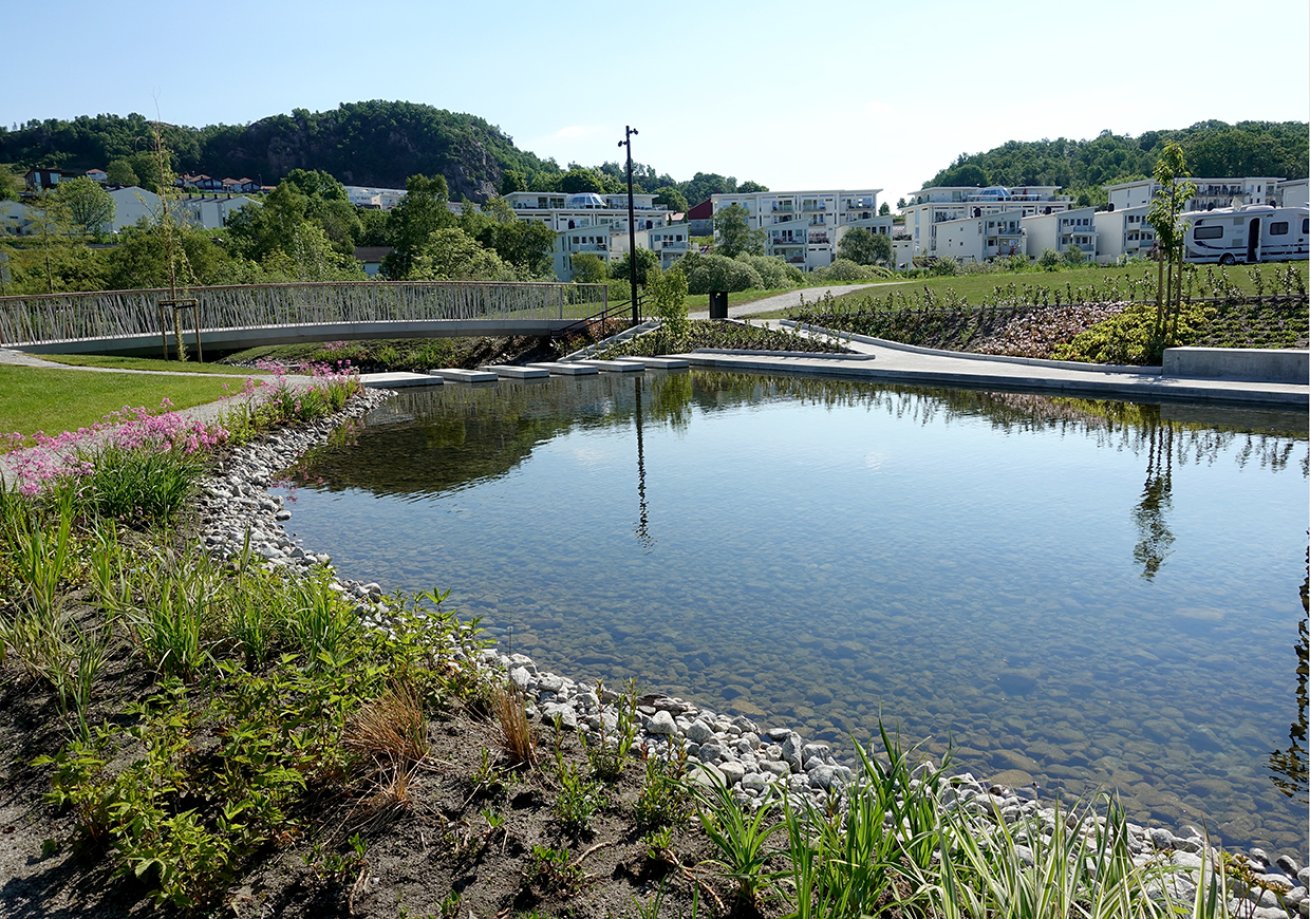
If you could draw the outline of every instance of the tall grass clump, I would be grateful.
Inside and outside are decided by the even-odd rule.
[[[692,787],[698,802],[698,817],[701,828],[711,843],[715,854],[707,862],[729,882],[739,903],[754,908],[758,907],[781,873],[771,864],[778,850],[769,840],[785,826],[778,818],[778,798],[769,794],[752,812],[734,795],[724,779],[713,770],[703,769]]]

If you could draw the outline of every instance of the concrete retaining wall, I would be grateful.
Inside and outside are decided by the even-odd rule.
[[[1162,371],[1166,376],[1304,384],[1310,381],[1310,351],[1285,349],[1232,349],[1189,347],[1165,349]]]

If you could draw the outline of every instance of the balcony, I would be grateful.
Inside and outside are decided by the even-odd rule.
[[[802,210],[806,212],[820,212],[828,210],[825,202],[813,201],[805,201],[802,205]]]
[[[776,248],[785,247],[803,247],[806,243],[805,239],[801,238],[790,238],[778,237],[770,240],[770,245]]]
[[[811,233],[808,237],[808,242],[811,244],[820,244],[825,245],[829,243],[829,236],[825,233]]]
[[[795,213],[795,207],[793,203],[786,203],[774,202],[771,208],[772,213]]]

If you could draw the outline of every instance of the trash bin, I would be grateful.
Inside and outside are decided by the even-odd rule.
[[[709,294],[709,319],[714,320],[718,319],[725,320],[728,318],[728,293],[725,291],[711,291]]]

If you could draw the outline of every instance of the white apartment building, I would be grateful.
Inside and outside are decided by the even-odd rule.
[[[1278,200],[1278,187],[1284,179],[1268,177],[1221,178],[1194,177],[1190,179],[1198,187],[1195,195],[1184,203],[1183,211],[1212,210],[1216,208],[1254,204],[1276,204]],[[1105,186],[1111,210],[1120,210],[1149,204],[1160,187],[1152,178]]]
[[[521,219],[542,222],[557,232],[588,226],[627,226],[628,211],[626,194],[602,195],[596,193],[524,192],[511,192],[503,197]],[[669,224],[671,215],[667,207],[654,205],[655,194],[633,194],[636,229],[650,229]]]
[[[405,197],[406,189],[387,188],[344,185],[349,202],[357,207],[387,210],[394,208]]]
[[[624,257],[629,250],[629,234],[626,226],[606,225],[586,225],[558,231],[552,250],[552,260],[556,277],[563,281],[573,280],[573,256],[580,254],[595,255],[607,264]],[[635,233],[637,248],[649,248],[648,230],[640,230]]]
[[[1095,259],[1097,236],[1094,219],[1094,208],[1089,206],[1060,212],[1044,213],[1022,217],[1021,223],[1026,241],[1027,253],[1031,258],[1038,258],[1048,249],[1054,249],[1063,256],[1069,249],[1075,247],[1081,250],[1086,260]]]
[[[1275,191],[1278,204],[1285,207],[1304,207],[1310,205],[1310,181],[1306,178],[1284,180],[1277,184]]]
[[[940,222],[936,224],[936,254],[941,257],[950,257],[962,262],[979,262],[999,257],[1026,254],[1022,222],[1023,212],[1017,209]]]
[[[552,251],[556,276],[561,280],[572,280],[572,255],[583,252],[599,256],[607,262],[624,256],[629,247],[627,194],[568,193],[523,191],[509,193],[503,197],[521,220],[544,223],[558,234]],[[687,251],[689,238],[686,224],[670,225],[671,215],[668,208],[654,204],[655,194],[633,194],[636,247],[654,249],[660,256],[662,268]]]
[[[143,219],[152,223],[159,219],[162,212],[162,204],[160,196],[153,192],[136,186],[128,186],[111,190],[108,192],[114,203],[114,213],[109,225],[109,232],[117,233],[127,227],[134,226]]]
[[[246,196],[237,196],[229,198],[215,198],[189,197],[178,200],[174,205],[180,214],[193,225],[205,229],[218,229],[223,227],[234,213],[243,208],[255,204],[254,200]]]
[[[1071,196],[1058,194],[1059,186],[975,187],[947,187],[935,186],[924,188],[912,194],[909,203],[900,211],[905,217],[905,228],[911,240],[913,256],[933,257],[947,254],[938,251],[937,231],[939,224],[968,218],[979,218],[1019,211],[1022,217],[1054,214],[1068,210],[1072,204]]]
[[[40,212],[35,208],[17,201],[7,200],[0,200],[0,233],[18,236],[30,235],[36,232],[35,224],[40,219]]]
[[[1144,204],[1112,211],[1099,211],[1094,214],[1094,225],[1096,233],[1096,261],[1100,264],[1113,264],[1121,258],[1137,258],[1149,256],[1155,245],[1155,232],[1146,219],[1150,206]]]
[[[835,259],[839,237],[854,223],[877,219],[877,196],[881,189],[856,190],[815,190],[720,194],[711,196],[715,215],[735,204],[746,210],[749,228],[764,232],[766,254],[779,257],[802,270],[810,271],[827,266]],[[886,233],[890,233],[892,217],[885,219]],[[876,230],[883,225],[879,222],[869,227]]]
[[[646,241],[644,245],[659,257],[661,270],[667,269],[678,259],[690,252],[690,231],[687,223],[683,222],[654,227],[641,231]]]

